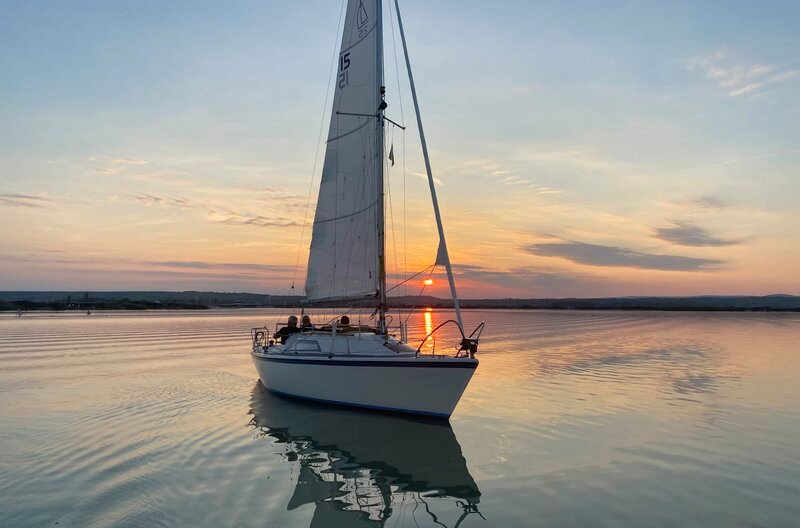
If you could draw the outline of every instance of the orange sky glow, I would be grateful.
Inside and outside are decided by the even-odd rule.
[[[410,47],[449,249],[460,296],[468,298],[800,293],[800,126],[798,33],[778,11],[762,31],[731,10],[724,21],[698,4],[691,20],[707,21],[695,33],[676,10],[639,18],[631,11],[575,17],[568,6],[519,7],[518,16],[448,7],[448,3],[408,3]],[[0,64],[15,75],[0,86],[3,117],[0,135],[0,290],[204,290],[301,295],[324,147],[317,139],[331,109],[323,106],[339,7],[318,3],[312,20],[302,5],[265,3],[239,13],[215,5],[150,13],[144,4],[123,18],[115,2],[95,6],[93,17],[73,17],[69,4],[57,5],[45,21],[35,9],[20,5],[0,31]],[[387,151],[392,147],[395,160],[386,173],[387,278],[390,288],[435,262],[438,239],[407,83],[396,77],[395,58],[387,51],[387,115],[409,127],[387,131]],[[390,293],[449,296],[448,280],[439,266],[424,285],[427,272]],[[448,39],[441,39],[431,21],[449,19]],[[598,19],[628,21],[611,27],[593,23]],[[680,35],[662,28],[687,27]]]

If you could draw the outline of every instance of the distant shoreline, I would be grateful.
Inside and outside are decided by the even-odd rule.
[[[305,298],[298,296],[219,292],[169,292],[165,291],[91,292],[22,292],[0,291],[0,312],[50,311],[55,312],[108,310],[112,311],[187,310],[266,308],[300,309]],[[463,309],[588,310],[678,311],[727,312],[800,312],[800,296],[777,294],[764,296],[703,296],[681,297],[620,297],[598,298],[524,299],[461,299],[460,304]],[[389,297],[389,308],[411,309],[416,308],[452,309],[452,302],[448,299],[426,296],[414,297]]]
[[[784,309],[767,307],[762,309],[756,308],[751,309],[741,308],[628,308],[624,307],[614,308],[552,308],[530,307],[465,307],[461,309],[466,312],[473,311],[503,310],[510,311],[561,311],[565,312],[592,311],[622,312],[626,311],[687,313],[692,312],[715,313],[800,313],[800,308]],[[189,308],[185,307],[133,308],[108,308],[104,307],[91,310],[39,308],[21,310],[21,313],[70,313],[103,312],[134,312],[157,311],[192,312],[212,310],[236,311],[241,310],[276,309],[293,309],[289,307],[261,306],[235,307],[208,307],[202,306]],[[411,307],[397,307],[393,306],[389,309],[398,309],[424,310],[424,307],[417,306]],[[0,313],[13,314],[19,313],[19,310],[10,310],[0,307]],[[436,310],[446,310],[446,307],[435,307]]]

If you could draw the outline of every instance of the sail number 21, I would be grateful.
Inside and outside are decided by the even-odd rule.
[[[339,66],[338,85],[340,89],[348,85],[349,83],[348,69],[350,65],[350,53],[348,52],[340,55]]]

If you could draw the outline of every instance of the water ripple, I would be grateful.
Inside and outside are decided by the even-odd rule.
[[[795,314],[697,314],[541,311],[464,311],[467,326],[489,321],[479,355],[481,363],[449,426],[445,428],[364,413],[300,405],[273,398],[260,390],[247,352],[250,327],[285,319],[287,311],[243,310],[199,313],[50,314],[0,319],[0,526],[333,526],[376,525],[388,514],[387,526],[445,525],[488,526],[796,526],[800,510],[800,394],[798,390],[800,321]],[[410,318],[410,335],[419,340],[427,331],[423,312]],[[437,353],[458,341],[451,328],[435,340]],[[435,310],[428,315],[434,323],[451,317],[447,311]]]

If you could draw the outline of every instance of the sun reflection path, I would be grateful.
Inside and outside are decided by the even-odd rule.
[[[430,335],[433,330],[433,324],[432,315],[433,311],[432,308],[426,308],[426,310],[424,313],[425,335]],[[432,349],[434,345],[434,337],[429,338],[425,343],[426,348]]]

